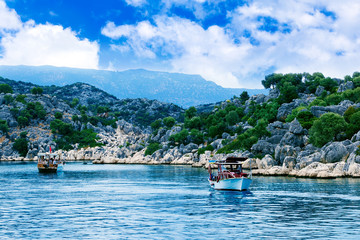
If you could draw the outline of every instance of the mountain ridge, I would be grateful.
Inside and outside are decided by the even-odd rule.
[[[247,91],[251,95],[255,95],[260,93],[267,94],[269,90],[261,89],[248,89],[224,88],[210,81],[204,79],[198,75],[190,75],[179,73],[158,72],[141,69],[133,69],[122,71],[94,70],[95,69],[79,69],[62,67],[42,66],[37,67],[27,66],[3,66],[0,66],[0,76],[11,79],[21,81],[26,81],[40,85],[51,85],[64,86],[79,82],[87,83],[94,86],[115,96],[120,99],[129,98],[143,98],[176,104],[185,108],[187,107],[223,101],[232,97],[240,95],[243,91]]]

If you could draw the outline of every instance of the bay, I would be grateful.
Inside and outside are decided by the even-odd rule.
[[[41,174],[37,172],[36,164],[32,162],[0,162],[0,239],[186,239],[225,239],[239,237],[245,237],[251,239],[339,239],[360,239],[360,179],[345,178],[324,180],[281,177],[254,177],[250,192],[219,191],[211,189],[207,181],[207,170],[188,166],[148,165],[103,165],[83,164],[79,162],[66,164],[64,170],[55,174]]]

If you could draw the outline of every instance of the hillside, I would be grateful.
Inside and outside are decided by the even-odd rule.
[[[69,160],[90,159],[95,163],[187,164],[199,167],[206,166],[210,158],[221,159],[230,155],[242,156],[250,158],[243,166],[247,169],[251,165],[255,174],[326,178],[343,177],[360,177],[360,97],[360,73],[355,72],[352,76],[347,76],[343,79],[326,78],[321,73],[307,74],[273,74],[266,76],[262,82],[265,88],[271,89],[269,95],[259,94],[251,97],[245,93],[222,102],[189,108],[184,111],[177,106],[144,99],[134,99],[118,100],[113,96],[88,84],[78,83],[60,88],[52,86],[44,88],[44,93],[32,84],[26,94],[15,93],[13,89],[26,89],[25,83],[13,82],[3,79],[6,84],[0,84],[0,112],[1,150],[0,154],[2,159],[19,159],[19,153],[31,159],[37,152],[46,150],[46,146],[50,145]],[[19,141],[25,143],[28,149],[16,147]]]
[[[130,70],[119,72],[100,70],[65,68],[46,66],[37,67],[25,66],[0,66],[0,76],[11,79],[18,80],[25,80],[34,84],[63,86],[73,84],[79,82],[87,83],[105,91],[115,96],[120,99],[131,98],[145,98],[175,104],[186,108],[186,107],[223,101],[232,97],[239,95],[245,90],[251,95],[260,93],[267,94],[268,91],[264,89],[238,89],[224,88],[197,75],[192,75],[141,70]]]

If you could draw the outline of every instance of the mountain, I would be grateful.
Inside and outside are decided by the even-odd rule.
[[[129,98],[140,98],[155,99],[164,102],[173,103],[183,107],[194,106],[222,101],[241,94],[245,89],[251,95],[262,93],[267,94],[269,90],[258,89],[224,88],[210,81],[207,81],[198,75],[191,75],[176,73],[158,72],[139,69],[137,70],[129,70],[120,72],[101,70],[67,68],[47,66],[34,67],[32,66],[0,66],[0,76],[6,78],[34,83],[40,85],[50,85],[63,86],[79,82],[88,83],[113,95],[120,99]]]

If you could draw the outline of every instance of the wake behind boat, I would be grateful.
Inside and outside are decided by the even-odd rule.
[[[210,160],[208,169],[209,173],[209,177],[208,181],[209,181],[211,187],[218,190],[234,190],[241,191],[248,190],[252,181],[251,167],[250,169],[250,173],[244,173],[242,167],[242,163],[248,158],[236,157],[229,157],[225,160]],[[211,164],[215,164],[217,166],[217,170],[215,172],[211,166]]]

